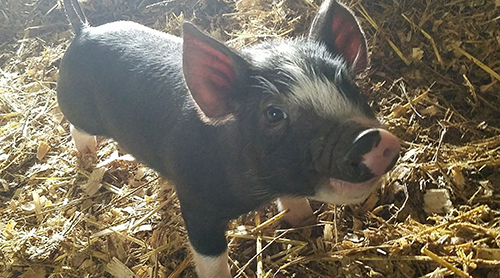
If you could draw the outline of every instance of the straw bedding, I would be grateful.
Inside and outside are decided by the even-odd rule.
[[[386,0],[374,1],[347,1],[359,19],[369,40],[371,67],[358,81],[373,108],[389,130],[401,138],[404,152],[396,167],[385,179],[383,187],[362,204],[354,206],[334,206],[313,202],[318,218],[318,225],[297,229],[284,229],[275,205],[270,204],[231,222],[228,233],[231,269],[239,277],[500,277],[500,45],[500,4],[499,0],[392,1]],[[68,23],[57,0],[0,0],[0,277],[195,277],[178,203],[172,186],[154,172],[121,151],[114,141],[101,137],[97,165],[78,159],[69,135],[68,124],[57,107],[55,91],[60,58],[73,37]],[[86,0],[81,4],[93,25],[121,19],[133,20],[153,28],[179,35],[182,20],[191,20],[208,33],[236,48],[273,38],[304,35],[321,1],[310,0],[242,0],[238,1],[194,0]]]

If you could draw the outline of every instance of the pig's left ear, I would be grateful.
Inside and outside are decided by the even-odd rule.
[[[324,43],[332,53],[338,53],[342,55],[350,67],[352,72],[356,74],[364,70],[368,66],[367,45],[366,40],[363,32],[352,12],[347,8],[334,0],[325,0],[313,21],[309,34],[309,39],[320,41]]]
[[[187,22],[183,24],[183,71],[186,82],[190,92],[193,98],[205,116],[210,120],[218,120],[223,119],[234,112],[234,101],[239,81],[248,67],[246,61],[223,44],[198,30],[193,24]]]

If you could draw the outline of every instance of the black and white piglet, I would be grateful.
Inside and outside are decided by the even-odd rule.
[[[297,226],[314,218],[306,198],[336,204],[349,204],[361,202],[376,188],[378,179],[393,167],[399,155],[400,146],[397,138],[382,128],[352,79],[368,65],[365,37],[352,13],[345,7],[332,0],[325,1],[313,22],[308,38],[270,41],[237,51],[230,49],[188,23],[184,23],[182,39],[132,22],[121,21],[90,28],[76,0],[64,0],[65,9],[76,34],[61,63],[57,91],[60,108],[71,124],[77,149],[81,152],[96,152],[95,139],[90,135],[102,135],[114,138],[124,149],[171,181],[175,185],[192,248],[199,277],[231,277],[227,261],[225,230],[229,220],[277,198],[281,209],[291,209],[285,220]]]

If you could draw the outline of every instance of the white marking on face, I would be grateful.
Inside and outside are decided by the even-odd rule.
[[[315,110],[318,115],[326,118],[335,117],[350,117],[358,115],[363,115],[358,106],[357,106],[350,101],[339,91],[338,87],[321,73],[315,72],[311,69],[311,72],[306,72],[307,65],[300,66],[292,62],[283,65],[283,69],[292,76],[296,83],[292,85],[290,89],[292,102],[298,105],[310,107]]]
[[[258,64],[264,64],[271,60],[273,56],[277,55],[277,54],[281,57],[296,57],[297,55],[297,50],[293,47],[290,45],[286,43],[282,43],[277,46],[271,50],[267,49],[259,49],[258,51],[258,55],[253,55],[252,54],[251,59]]]
[[[287,57],[295,57],[297,56],[297,52],[296,48],[292,47],[291,45],[286,43],[282,43],[277,46],[276,49],[282,56]]]
[[[196,271],[199,278],[232,278],[230,271],[228,263],[228,255],[227,251],[216,257],[206,256],[198,253],[191,247],[193,254],[193,260],[196,266]]]

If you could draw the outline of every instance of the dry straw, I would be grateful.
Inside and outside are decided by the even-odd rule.
[[[500,10],[498,1],[447,0],[443,1],[365,1],[349,1],[365,30],[371,50],[371,68],[358,81],[373,108],[389,129],[401,138],[405,150],[396,168],[385,180],[382,188],[362,205],[336,207],[315,203],[318,225],[297,229],[283,229],[275,205],[269,205],[231,222],[228,232],[230,264],[234,274],[240,277],[470,277],[498,277],[500,266],[500,77]],[[55,92],[59,61],[72,36],[69,26],[56,0],[0,0],[0,277],[193,277],[194,272],[186,242],[186,235],[173,187],[149,169],[128,158],[111,140],[101,139],[97,165],[87,165],[77,158],[68,133],[68,124],[58,109]],[[98,24],[119,19],[130,19],[158,29],[178,34],[183,18],[192,20],[207,32],[237,48],[265,40],[305,35],[320,2],[311,0],[167,1],[85,0],[82,4],[91,22]]]

